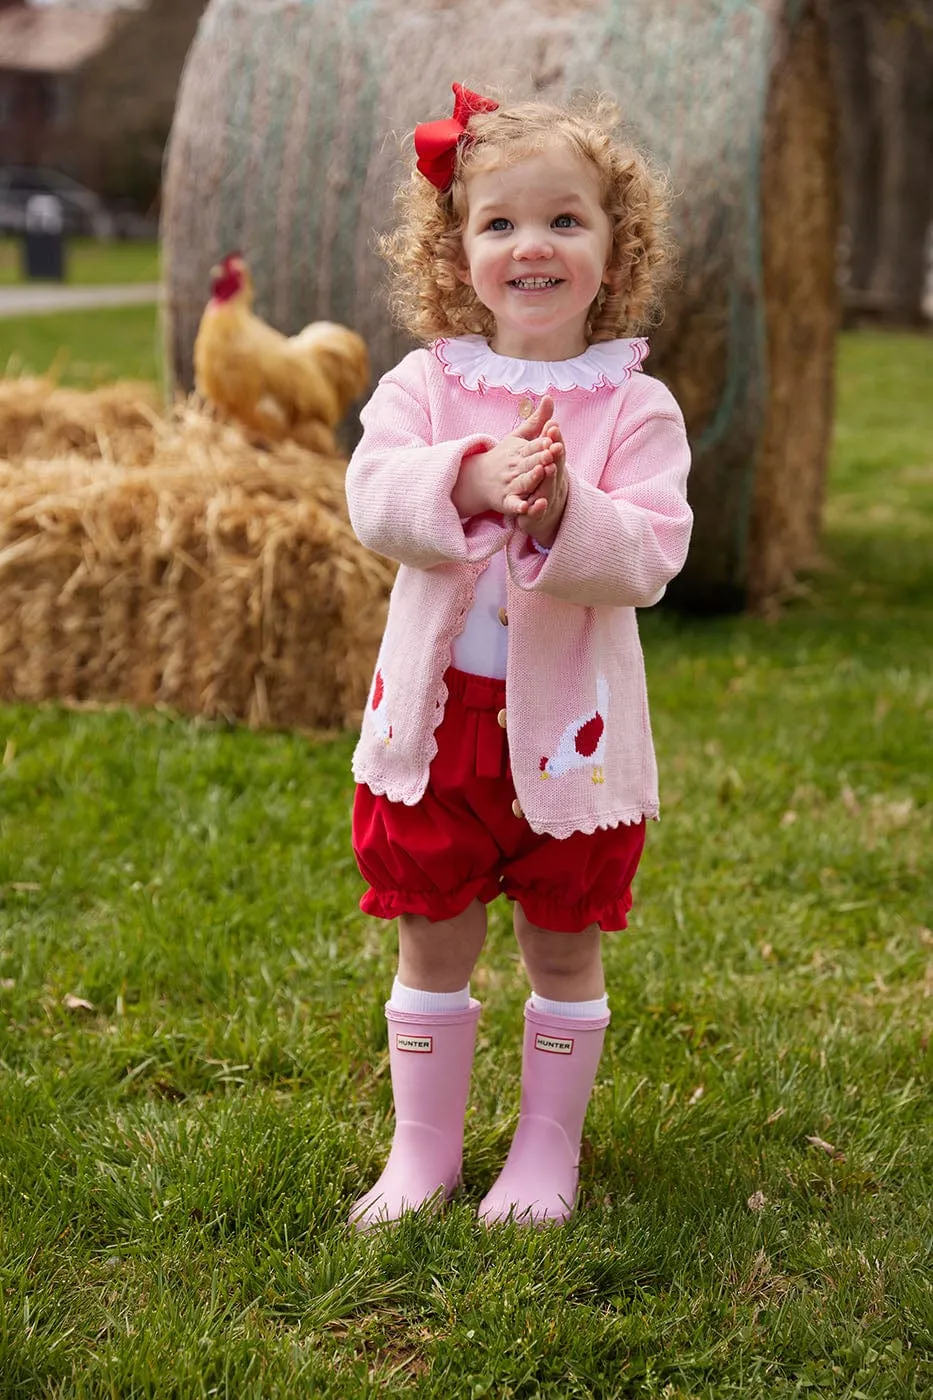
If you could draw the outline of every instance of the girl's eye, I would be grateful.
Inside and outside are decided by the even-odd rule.
[[[499,217],[491,219],[488,226],[491,231],[498,232],[507,231],[511,226],[509,220],[503,217]]]
[[[553,225],[558,228],[570,228],[577,225],[577,219],[569,214],[565,214],[556,217],[553,221]]]

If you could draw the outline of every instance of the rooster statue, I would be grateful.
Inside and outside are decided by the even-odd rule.
[[[369,382],[368,352],[362,338],[348,328],[329,322],[313,322],[292,338],[283,335],[252,313],[253,285],[248,266],[240,254],[233,253],[212,270],[212,296],[202,316],[194,347],[195,382],[198,393],[243,425],[253,435],[272,443],[290,438],[312,451],[333,456],[338,451],[334,431],[352,401],[363,393]]]

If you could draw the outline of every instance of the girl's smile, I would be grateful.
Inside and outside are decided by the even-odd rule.
[[[558,146],[551,152],[526,158],[513,166],[476,171],[467,178],[468,213],[463,235],[464,263],[458,273],[495,317],[496,329],[490,345],[498,354],[525,359],[556,360],[576,357],[586,349],[585,328],[592,304],[605,280],[612,241],[610,222],[602,207],[598,175],[593,166],[568,147]]]

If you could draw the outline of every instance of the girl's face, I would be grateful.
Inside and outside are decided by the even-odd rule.
[[[612,239],[610,221],[602,207],[597,169],[568,147],[558,146],[546,153],[529,157],[509,167],[475,171],[466,178],[468,212],[463,235],[463,265],[457,273],[495,318],[496,328],[490,347],[499,354],[522,359],[557,360],[572,358],[586,350],[585,328],[590,308],[606,277]]]

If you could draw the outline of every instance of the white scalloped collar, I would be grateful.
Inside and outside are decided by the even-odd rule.
[[[639,371],[649,349],[647,340],[641,338],[611,340],[590,345],[581,355],[561,361],[529,361],[502,356],[492,350],[485,339],[477,334],[435,341],[431,348],[446,373],[458,379],[464,389],[481,393],[491,388],[502,388],[514,393],[528,392],[542,394],[554,390],[565,391],[575,389],[593,391],[608,387],[617,387]]]

